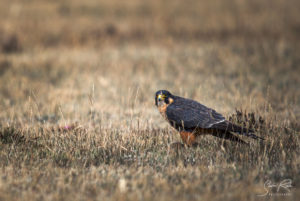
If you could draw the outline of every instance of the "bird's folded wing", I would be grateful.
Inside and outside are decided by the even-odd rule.
[[[184,99],[182,98],[177,100],[173,103],[168,106],[166,113],[168,119],[169,119],[170,123],[177,127],[178,128],[188,129],[203,128],[211,128],[212,125],[225,121],[225,118],[214,110],[203,105],[195,101],[188,99]]]

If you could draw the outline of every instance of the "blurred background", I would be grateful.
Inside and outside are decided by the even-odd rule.
[[[167,89],[176,94],[196,99],[227,114],[237,108],[252,110],[265,108],[268,104],[285,118],[290,117],[296,119],[299,115],[299,79],[300,21],[298,0],[252,0],[196,1],[192,0],[148,1],[131,0],[127,1],[65,0],[61,1],[45,0],[1,0],[0,15],[0,97],[1,117],[6,120],[18,119],[27,122],[30,115],[22,115],[30,112],[39,119],[46,115],[60,116],[61,111],[65,112],[65,119],[78,120],[91,111],[101,112],[110,119],[128,118],[128,114],[146,114],[150,117],[142,120],[159,119],[153,105],[155,90]]]
[[[167,46],[172,45],[203,42],[221,42],[226,44],[231,41],[238,41],[248,43],[268,41],[275,43],[286,41],[296,41],[299,37],[299,4],[297,0],[285,1],[281,0],[251,1],[247,0],[203,1],[188,0],[183,2],[179,0],[153,1],[140,0],[118,1],[99,1],[93,0],[83,1],[75,0],[49,1],[45,0],[11,1],[1,0],[1,52],[10,52],[31,50],[35,48],[56,48],[60,47],[77,48],[81,47],[98,48],[110,45],[115,46],[133,44],[144,46],[154,44]]]

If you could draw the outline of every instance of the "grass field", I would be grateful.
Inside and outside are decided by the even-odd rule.
[[[300,1],[266,0],[182,1],[178,0],[158,1],[125,1],[67,0],[61,1],[39,0],[18,1],[0,0],[0,27],[0,200],[165,200],[296,200],[300,195],[300,65]],[[154,93],[160,89],[167,89],[175,94],[194,99],[215,109],[233,122],[257,129],[257,135],[265,138],[265,142],[242,138],[251,144],[245,146],[207,136],[202,136],[199,148],[185,148],[177,152],[169,149],[168,144],[180,140],[179,135],[161,117],[154,104]],[[282,185],[284,180],[291,181],[291,188]],[[278,187],[281,182],[281,188],[270,188],[270,183]],[[266,196],[257,196],[268,192]]]

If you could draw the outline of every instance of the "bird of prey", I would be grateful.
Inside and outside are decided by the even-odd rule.
[[[210,134],[217,137],[241,143],[246,143],[233,133],[237,133],[255,139],[264,139],[256,135],[255,135],[253,130],[241,127],[226,120],[222,115],[218,113],[213,109],[207,107],[203,105],[196,101],[173,95],[169,91],[165,90],[158,90],[155,95],[155,104],[161,114],[180,134],[182,140],[185,144],[189,146],[193,146],[197,144],[196,139],[199,135]]]

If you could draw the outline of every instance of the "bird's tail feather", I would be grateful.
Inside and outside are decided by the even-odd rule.
[[[216,125],[216,128],[226,130],[224,131],[230,132],[234,132],[245,136],[250,137],[254,139],[259,139],[263,140],[265,139],[254,134],[255,133],[254,130],[239,126],[230,122],[221,122],[220,124]]]
[[[259,136],[255,135],[255,131],[251,129],[247,129],[247,128],[236,125],[235,124],[229,123],[229,127],[230,127],[233,129],[229,131],[235,132],[239,134],[244,135],[248,137],[250,137],[254,139],[259,139],[263,140],[265,139]]]
[[[215,131],[217,132],[212,132],[212,135],[216,137],[218,137],[224,139],[225,139],[236,142],[243,144],[249,144],[247,143],[238,137],[234,135],[229,132],[223,132]]]

